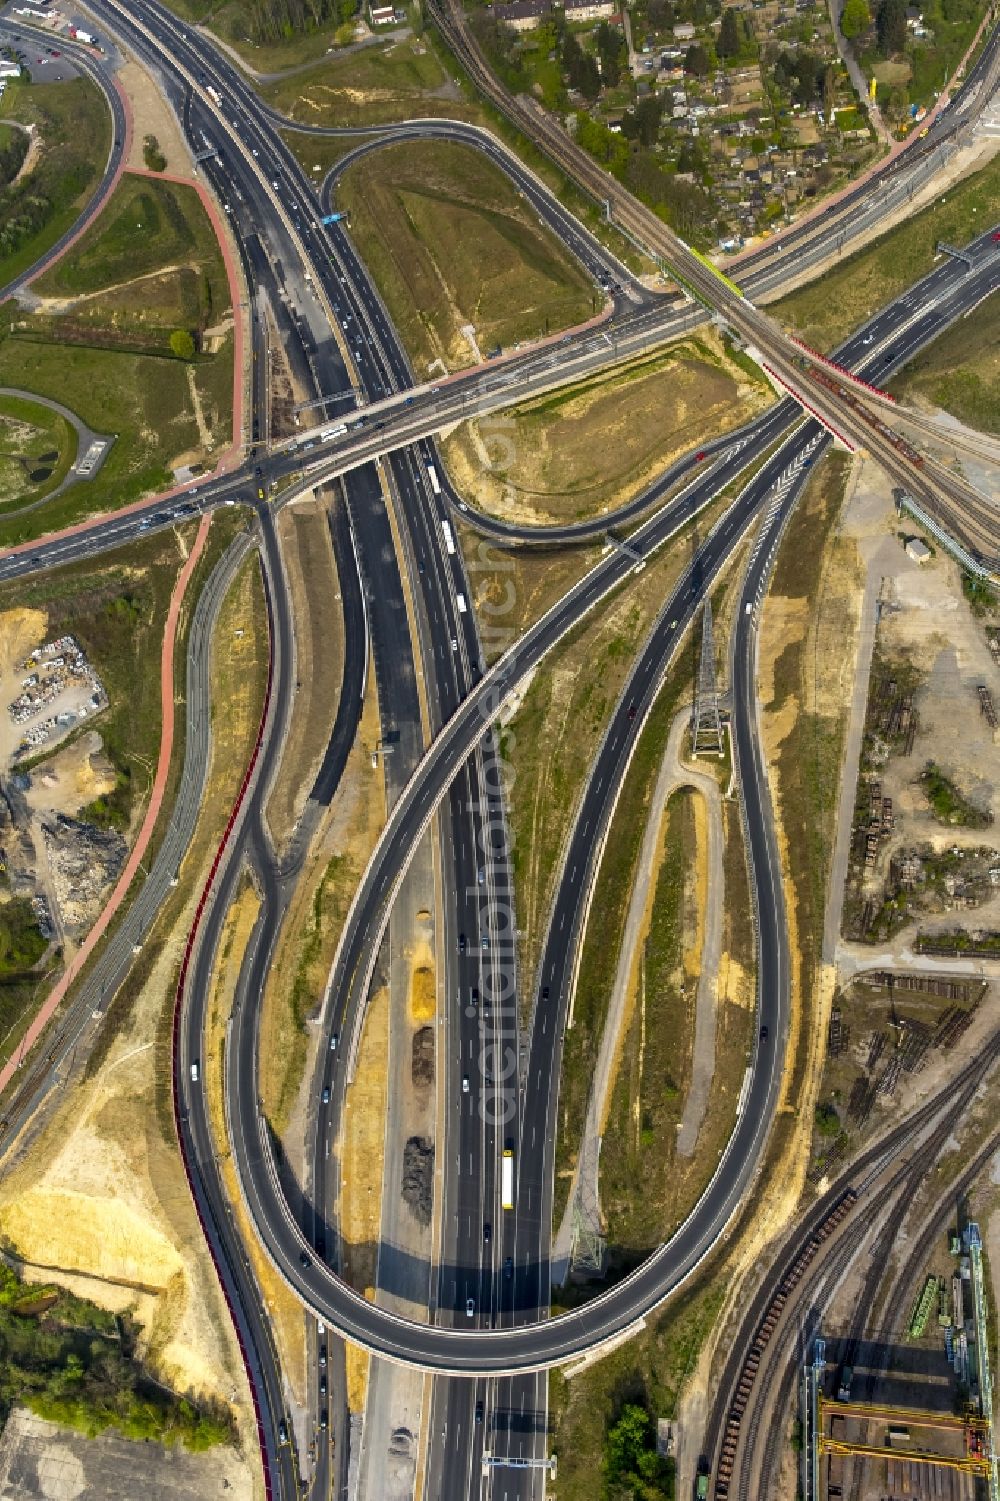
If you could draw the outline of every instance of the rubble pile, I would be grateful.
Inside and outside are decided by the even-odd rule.
[[[119,876],[127,858],[127,844],[120,832],[100,828],[65,815],[60,815],[42,825],[54,896],[65,928],[70,932],[88,927],[100,898]]]

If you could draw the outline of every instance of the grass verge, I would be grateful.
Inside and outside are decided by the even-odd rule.
[[[1000,157],[995,157],[986,167],[949,188],[943,196],[872,243],[829,270],[815,282],[770,305],[769,311],[808,343],[823,351],[833,348],[855,328],[933,268],[938,240],[958,246],[1000,219]]]
[[[507,347],[583,321],[596,310],[596,296],[581,267],[548,231],[502,171],[473,148],[444,140],[398,143],[363,158],[346,172],[338,191],[338,204],[351,213],[351,234],[371,270],[418,373],[476,363],[474,349],[460,330],[470,326],[483,354],[497,346]]]
[[[370,123],[385,123],[426,115],[468,118],[472,112],[463,102],[435,48],[423,37],[398,37],[340,57],[332,56],[310,70],[264,85],[260,91],[267,102],[290,118],[307,124],[363,126]]]
[[[910,362],[905,371],[890,382],[890,389],[898,395],[943,409],[969,426],[991,434],[1000,434],[1000,304],[995,296],[977,308],[973,316],[967,317],[944,333]]]
[[[640,646],[687,559],[692,533],[689,527],[672,540],[640,574],[623,585],[582,621],[536,669],[519,707],[502,732],[502,757],[511,769],[510,815],[516,888],[518,892],[522,994],[530,994],[561,853],[593,755]],[[703,536],[725,503],[712,506],[697,522]]]
[[[49,505],[0,519],[0,546],[25,541],[102,509],[115,509],[170,484],[174,469],[186,464],[196,469],[230,441],[232,429],[233,355],[229,290],[222,255],[209,220],[193,188],[149,179],[126,178],[80,241],[38,284],[50,301],[27,323],[16,323],[0,336],[0,382],[62,401],[95,430],[116,435],[105,462],[94,478],[74,484]],[[172,356],[170,334],[179,327],[192,334],[200,351],[190,363]]]
[[[278,958],[266,987],[261,1023],[261,1058],[268,1060],[259,1081],[264,1111],[275,1135],[281,1139],[289,1125],[305,1072],[309,1046],[308,1018],[320,1001],[351,898],[384,819],[384,800],[368,759],[379,735],[374,674],[369,674],[369,688],[359,734],[331,808],[317,836],[279,940]]]
[[[46,298],[87,300],[76,305],[81,328],[131,331],[135,336],[183,327],[199,334],[230,309],[230,295],[225,266],[212,224],[193,186],[126,175],[96,219],[67,255],[33,284],[32,291]]]
[[[43,147],[35,167],[17,182],[0,191],[0,287],[24,272],[71,228],[99,180],[111,146],[111,121],[102,94],[90,80],[82,77],[56,84],[34,83],[23,78],[8,81],[3,100],[4,117],[34,127]]]

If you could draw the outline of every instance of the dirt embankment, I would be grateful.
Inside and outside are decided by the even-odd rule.
[[[141,1353],[151,1373],[178,1391],[228,1404],[234,1412],[240,1447],[235,1494],[252,1496],[256,1463],[256,1431],[241,1358],[176,1147],[168,1087],[170,1023],[178,969],[194,908],[248,755],[260,713],[266,633],[259,573],[250,559],[221,609],[212,660],[213,744],[207,793],[201,818],[175,890],[122,989],[111,1002],[89,1071],[54,1109],[21,1157],[13,1159],[0,1179],[0,1238],[24,1262],[27,1279],[78,1283],[89,1298],[112,1309],[131,1308],[143,1330]]]

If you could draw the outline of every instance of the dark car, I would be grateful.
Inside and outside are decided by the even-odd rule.
[[[458,940],[458,948],[459,954],[463,955],[466,953],[467,945],[466,935],[460,932]]]
[[[302,1267],[307,1269],[312,1265],[309,1257],[305,1251],[301,1251],[299,1255],[299,1260]]]
[[[325,1238],[322,1236],[318,1236],[315,1243],[315,1249],[320,1258],[325,1258]]]
[[[489,1244],[491,1240],[491,1236],[492,1230],[490,1222],[484,1222],[483,1229],[483,1239],[485,1244]]]
[[[541,997],[543,1001],[547,1001],[550,996],[550,987],[546,985],[542,987]]]
[[[328,1413],[326,1409],[322,1409],[319,1418],[319,1426],[322,1431],[326,1431],[328,1427]]]
[[[484,1408],[482,1400],[477,1400],[475,1407],[475,1421],[477,1425],[483,1423]]]
[[[327,1349],[324,1343],[319,1346],[319,1354],[318,1356],[320,1368],[325,1368],[327,1363]]]
[[[637,706],[634,701],[628,705],[628,717],[630,721],[635,720],[637,712]]]
[[[504,1265],[504,1277],[508,1280],[512,1279],[513,1275],[513,1258],[509,1256],[505,1258]]]
[[[767,1042],[769,1034],[768,1027],[765,1025],[760,1028],[760,1042],[762,1043]]]

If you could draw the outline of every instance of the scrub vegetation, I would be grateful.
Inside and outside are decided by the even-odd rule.
[[[116,1316],[53,1285],[28,1286],[7,1265],[0,1262],[0,1412],[5,1418],[14,1404],[24,1405],[41,1417],[70,1427],[91,1437],[111,1428],[127,1439],[178,1443],[197,1452],[232,1440],[232,1423],[224,1411],[202,1408],[145,1377],[134,1352],[140,1329],[126,1316]]]
[[[826,272],[818,280],[770,305],[769,310],[806,342],[823,351],[831,349],[847,334],[933,268],[938,241],[959,246],[1000,220],[1000,158],[994,157],[988,166],[959,182],[933,203]],[[966,332],[964,322],[948,339],[961,339]]]

